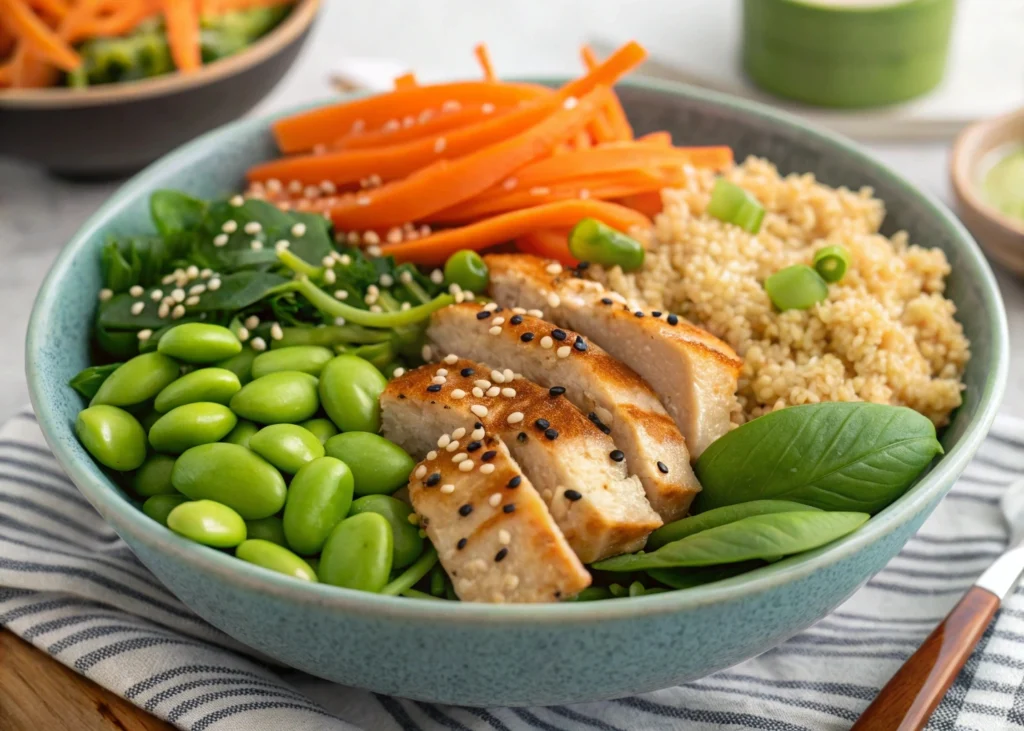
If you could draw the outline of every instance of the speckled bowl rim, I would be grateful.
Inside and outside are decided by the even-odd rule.
[[[315,19],[319,8],[320,0],[298,0],[289,15],[273,29],[238,53],[203,66],[193,74],[171,73],[152,78],[80,89],[61,87],[50,87],[39,89],[20,89],[0,91],[0,111],[76,108],[135,101],[174,93],[210,84],[245,71],[288,47],[308,29]]]
[[[920,513],[950,487],[984,439],[998,411],[1007,378],[1009,364],[1007,319],[994,275],[973,238],[946,207],[841,136],[808,125],[797,118],[762,105],[679,83],[639,78],[624,85],[716,105],[742,115],[792,127],[841,149],[898,189],[920,198],[930,214],[946,225],[980,275],[981,297],[991,313],[993,359],[974,419],[958,442],[916,486],[854,533],[830,545],[729,580],[677,592],[597,602],[515,605],[434,602],[366,593],[326,585],[302,583],[187,540],[156,524],[114,490],[112,483],[89,472],[84,460],[73,454],[55,434],[62,418],[44,397],[39,356],[45,339],[55,332],[55,310],[62,283],[71,276],[72,253],[86,245],[98,229],[128,206],[130,201],[155,189],[160,175],[203,160],[203,151],[222,137],[263,127],[274,119],[296,112],[294,108],[273,116],[241,120],[213,130],[155,162],[124,185],[83,226],[54,263],[37,297],[28,329],[26,363],[30,395],[40,427],[55,456],[79,489],[120,534],[173,556],[213,579],[239,584],[301,604],[306,603],[367,617],[454,623],[536,624],[596,622],[642,616],[670,614],[757,594],[796,581],[852,555],[888,535]],[[559,83],[558,79],[540,79],[541,83]]]

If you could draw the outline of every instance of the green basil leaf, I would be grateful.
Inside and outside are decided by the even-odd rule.
[[[91,400],[107,377],[123,363],[113,363],[108,365],[94,366],[89,367],[81,371],[70,380],[69,384],[84,397]]]
[[[814,510],[818,509],[795,502],[779,500],[755,500],[750,502],[718,508],[684,518],[665,525],[654,531],[649,537],[645,548],[649,551],[657,549],[667,544],[707,529],[730,523],[753,515]]]
[[[878,512],[903,494],[941,449],[931,420],[908,408],[868,403],[837,403],[833,402],[791,407],[775,411],[740,426],[712,443],[697,461],[696,473],[703,488],[697,499],[698,511],[760,499],[788,500],[827,510]]]
[[[207,204],[203,201],[191,197],[179,191],[173,190],[158,190],[150,196],[150,209],[151,217],[157,230],[162,237],[167,237],[177,234],[195,231],[201,225],[206,214]]]
[[[801,553],[825,545],[854,531],[870,518],[867,513],[843,512],[806,511],[767,514],[748,517],[731,523],[702,531],[666,545],[654,552],[620,556],[597,562],[592,567],[606,571],[631,571],[667,568],[712,566],[754,560],[764,560]]]

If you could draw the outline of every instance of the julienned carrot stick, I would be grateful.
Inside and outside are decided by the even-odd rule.
[[[473,81],[421,86],[342,103],[305,112],[280,120],[272,126],[278,146],[283,153],[294,153],[310,150],[317,144],[326,144],[355,130],[375,130],[394,120],[399,120],[410,115],[416,117],[428,109],[438,112],[449,108],[472,104],[492,104],[498,107],[506,107],[552,94],[551,89],[534,84]]]
[[[623,197],[617,202],[623,205],[640,212],[652,218],[663,210],[663,205],[661,191],[659,190],[634,194]]]
[[[568,248],[568,230],[559,230],[541,229],[525,234],[515,240],[516,247],[521,251],[544,258],[556,260],[566,266],[575,267],[579,262],[571,254]]]
[[[609,103],[605,117],[609,128],[610,139],[631,140],[634,136],[632,128],[617,96],[613,91],[612,98]],[[581,50],[585,65],[589,68],[595,68],[598,64],[596,56],[591,48],[585,45]]]
[[[657,131],[635,138],[634,142],[639,143],[667,147],[672,147],[672,142],[671,133],[664,131]]]
[[[574,152],[556,159],[542,159],[525,166],[516,172],[515,177],[520,187],[546,185],[562,180],[582,178],[587,176],[640,169],[679,167],[684,166],[721,168],[733,163],[732,150],[727,147],[664,148],[653,145],[644,145],[633,142],[605,144]]]
[[[79,23],[74,31],[73,38],[78,40],[93,36],[112,36],[123,35],[133,30],[143,21],[160,13],[160,4],[151,0],[142,0],[137,2],[129,3],[118,7],[110,14]]]
[[[478,44],[474,49],[474,54],[480,66],[486,81],[495,81],[497,78],[492,64],[487,46],[484,44]]]
[[[409,72],[399,76],[394,79],[394,88],[397,90],[409,89],[418,86],[415,74],[411,72]]]
[[[605,88],[601,87],[589,93],[572,106],[557,104],[552,112],[536,124],[516,135],[498,140],[494,144],[462,157],[430,166],[402,180],[357,195],[332,207],[329,212],[335,225],[342,231],[380,229],[423,219],[431,214],[470,198],[503,180],[513,171],[537,158],[548,154],[556,143],[572,136],[590,121],[604,99]]]
[[[171,56],[179,70],[186,73],[198,70],[201,66],[201,60],[199,40],[199,23],[197,9],[193,0],[163,0],[162,4]]]
[[[345,135],[334,142],[333,148],[349,150],[371,148],[377,148],[407,143],[415,140],[468,126],[506,113],[511,107],[497,108],[492,112],[483,112],[484,105],[476,104],[465,106],[450,112],[427,110],[415,119],[415,123],[411,125],[397,124],[385,129],[349,134]]]
[[[595,218],[620,231],[627,232],[634,226],[650,226],[650,220],[637,212],[616,204],[594,201],[565,201],[507,213],[472,225],[441,231],[421,239],[382,246],[383,254],[395,256],[398,261],[429,265],[441,264],[453,253],[462,249],[480,250],[515,239],[536,230],[571,227],[585,217]]]
[[[47,26],[28,6],[24,0],[0,0],[0,8],[6,25],[21,38],[26,47],[26,52],[33,51],[65,71],[72,71],[81,64],[81,58],[61,37]]]

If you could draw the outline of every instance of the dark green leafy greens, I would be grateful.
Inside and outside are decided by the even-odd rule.
[[[665,525],[653,532],[648,538],[647,549],[652,550],[707,529],[733,522],[750,516],[774,513],[812,510],[816,509],[792,501],[774,500],[754,500],[754,501],[718,508],[684,518]]]
[[[118,362],[106,365],[89,367],[80,372],[69,382],[72,387],[87,399],[91,400],[107,377],[122,364]]]

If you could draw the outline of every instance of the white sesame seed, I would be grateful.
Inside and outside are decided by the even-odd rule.
[[[483,389],[487,389],[491,387],[492,383],[485,379],[479,379],[474,381],[474,385],[478,387]]]
[[[494,112],[496,108],[494,104],[490,103],[484,103],[481,107],[481,112],[485,114],[490,114]]]
[[[480,472],[483,474],[492,474],[495,470],[495,465],[487,463],[480,466]]]
[[[502,497],[500,493],[495,493],[490,496],[488,500],[489,504],[493,507],[497,507],[502,501]]]
[[[358,195],[356,198],[356,204],[360,206],[368,206],[371,202],[371,198],[367,195]]]
[[[574,96],[569,96],[564,100],[563,104],[563,108],[567,110],[572,110],[578,106],[579,100]]]
[[[387,273],[380,275],[379,282],[382,287],[390,287],[394,285],[394,280],[392,276]]]
[[[485,435],[485,430],[482,428],[476,428],[470,435],[472,440],[477,441],[482,440]]]
[[[228,201],[232,206],[239,207],[245,204],[245,199],[240,195],[235,195]]]
[[[471,412],[475,415],[481,418],[486,417],[488,413],[488,408],[480,404],[475,404],[470,407]]]
[[[450,353],[444,357],[443,362],[449,365],[455,364],[458,360],[458,356],[454,354]]]
[[[530,309],[526,313],[534,317],[543,318],[544,314],[542,310],[536,309]]]
[[[590,191],[585,188],[580,189],[578,196],[581,200],[586,200],[590,198]]]
[[[260,323],[260,318],[256,315],[252,315],[244,321],[245,326],[251,330],[257,327]]]
[[[498,533],[498,537],[499,541],[502,545],[508,545],[511,541],[511,536],[509,532],[504,529],[500,529]]]
[[[245,224],[243,229],[246,234],[254,235],[262,231],[262,225],[257,221],[250,221]]]
[[[195,265],[190,265],[185,271],[185,275],[189,280],[193,280],[199,277],[199,268]]]
[[[253,239],[250,243],[250,248],[255,251],[263,250],[263,243],[257,239]]]
[[[225,246],[228,242],[229,238],[226,233],[221,233],[214,237],[213,242],[214,246],[219,247]],[[170,283],[165,281],[165,284]]]
[[[177,304],[173,309],[171,313],[171,319],[178,319],[184,316],[185,312],[185,308],[182,304]]]
[[[454,484],[445,484],[440,487],[440,492],[444,494],[450,494],[454,492],[455,488]]]
[[[379,246],[371,245],[366,248],[366,254],[371,257],[378,257],[382,256],[382,250]]]
[[[552,499],[553,493],[549,488],[546,488],[541,491],[541,495],[543,499],[548,500]]]
[[[405,369],[401,367],[397,367],[399,368],[395,368],[392,374],[395,378],[399,377],[405,374]]]
[[[492,370],[490,375],[493,382],[499,384],[504,383],[505,379],[502,372],[498,370]]]
[[[450,394],[452,398],[457,399],[461,399],[465,398],[466,394],[465,390],[459,389],[454,389]]]
[[[265,340],[261,337],[256,337],[252,339],[250,344],[253,349],[259,352],[265,351],[267,347]]]
[[[166,319],[170,313],[170,306],[166,303],[161,303],[158,308],[158,317],[162,319]]]
[[[447,380],[445,377],[441,376],[436,376],[432,378],[432,383],[437,384],[445,384]]]
[[[334,292],[334,298],[340,300],[344,300],[348,298],[349,292],[345,290],[338,290]]]
[[[153,331],[150,329],[143,329],[137,332],[137,338],[141,341],[145,341],[149,339],[153,335]]]
[[[563,270],[562,266],[558,262],[553,262],[546,267],[547,273],[554,275],[560,274]]]
[[[413,277],[410,271],[402,271],[399,275],[399,281],[403,284],[408,284],[413,281]]]
[[[479,387],[474,387],[471,392],[475,397],[480,398],[484,397],[484,391]]]
[[[468,453],[462,452],[453,457],[451,461],[455,464],[458,464],[468,459],[469,457]]]
[[[180,303],[184,301],[186,297],[185,291],[181,288],[176,288],[171,292],[170,297],[173,302]]]
[[[512,177],[506,179],[503,183],[503,188],[508,191],[512,190],[516,187],[518,182],[516,178]]]
[[[248,340],[250,335],[249,330],[243,326],[236,329],[236,335],[240,341],[244,342]]]
[[[191,287],[187,292],[191,295],[200,295],[206,292],[207,288],[206,284],[196,284]]]
[[[467,431],[465,427],[458,427],[451,433],[452,439],[462,439],[465,435]]]
[[[515,375],[510,368],[506,368],[503,372],[505,382],[511,382],[515,380]]]
[[[351,129],[351,134],[358,134],[362,133],[365,129],[365,121],[362,119],[358,119],[353,122]]]
[[[238,228],[238,222],[232,219],[229,219],[222,224],[221,230],[225,233],[230,234],[235,232]]]
[[[401,229],[397,227],[394,227],[389,230],[385,236],[387,242],[389,243],[396,244],[402,242],[404,237]]]
[[[542,186],[537,186],[529,189],[529,194],[535,196],[542,196],[550,194],[550,189],[546,187]]]
[[[435,140],[434,147],[434,152],[438,154],[442,153],[446,147],[446,140],[444,137],[440,137]]]
[[[141,297],[144,292],[144,288],[139,285],[133,285],[129,290],[129,294],[134,297]]]
[[[493,302],[490,302],[483,306],[483,310],[490,312],[496,311],[497,307],[497,303]]]
[[[459,440],[452,440],[448,445],[444,447],[447,452],[455,452],[459,448],[460,444]]]
[[[163,298],[163,293],[161,289],[156,289],[151,292],[150,297],[154,302],[159,301]]]
[[[335,284],[337,280],[337,276],[333,269],[325,269],[323,276],[323,280],[325,284],[330,285]]]
[[[467,459],[459,463],[458,467],[460,471],[465,472],[469,472],[473,470],[475,466],[474,460]]]
[[[428,461],[432,461],[436,459],[438,455],[437,451],[432,450],[427,453],[427,454],[425,459]]]
[[[498,316],[500,317],[495,317],[492,321],[493,326],[494,325],[498,325],[499,326],[505,323],[505,319],[506,318]]]
[[[458,101],[452,100],[448,100],[443,103],[441,108],[443,112],[452,112],[457,111],[461,109],[461,105]]]
[[[427,471],[427,467],[425,465],[421,465],[416,468],[414,475],[417,479],[421,479],[426,475]]]
[[[498,335],[502,332],[502,328],[499,326],[494,326],[490,328],[488,332],[492,335]]]
[[[443,434],[438,438],[437,443],[438,448],[444,448],[451,443],[451,437],[447,434]]]
[[[405,311],[411,309],[412,306],[411,303],[406,301],[407,302],[402,302],[400,309],[401,311]]]
[[[524,418],[524,413],[517,411],[510,414],[507,418],[507,422],[510,424],[516,424],[522,422]]]
[[[492,398],[498,396],[500,393],[500,388],[497,386],[493,386],[485,392],[486,396]]]
[[[274,323],[271,328],[270,332],[272,340],[282,340],[284,336],[283,330],[279,323]]]
[[[357,231],[351,231],[346,235],[346,239],[349,243],[354,245],[359,243],[361,238]]]
[[[557,349],[556,354],[558,358],[567,358],[571,353],[571,346],[562,346]]]
[[[265,184],[267,190],[273,193],[276,192],[280,192],[282,188],[282,184],[280,180],[275,178],[271,178],[266,181]]]
[[[104,288],[99,291],[98,296],[99,301],[104,302],[108,301],[112,298],[114,294],[112,290],[108,288]]]
[[[424,344],[421,349],[421,354],[422,360],[426,361],[430,361],[432,358],[432,350],[429,344]]]
[[[345,317],[339,316],[334,318],[334,325],[340,327],[345,326],[346,322]]]
[[[383,311],[381,306],[376,304],[370,306],[369,311],[372,313],[380,313]]]
[[[450,294],[457,295],[463,291],[461,287],[458,283],[453,282],[449,286],[448,290]]]
[[[200,297],[197,295],[187,297],[184,304],[188,306],[194,306],[200,304]]]
[[[207,289],[210,291],[216,291],[220,289],[221,285],[221,280],[217,278],[211,278],[207,284]]]
[[[475,300],[475,296],[474,292],[468,290],[463,293],[465,301],[473,301]]]
[[[501,395],[508,398],[512,398],[516,397],[517,393],[515,389],[510,388],[506,387],[501,390]]]
[[[320,182],[320,187],[323,192],[329,195],[333,195],[336,191],[336,187],[334,183],[328,180],[325,180]]]
[[[322,258],[321,263],[322,266],[327,269],[334,268],[336,261],[333,256],[327,255]]]
[[[343,254],[338,257],[338,262],[344,266],[347,266],[351,264],[351,257],[347,254]]]
[[[545,349],[549,349],[553,347],[553,339],[549,336],[543,336],[540,341],[541,347]]]
[[[437,284],[441,284],[444,280],[444,276],[443,272],[439,269],[434,269],[430,275],[430,279],[433,283]]]
[[[557,308],[560,304],[560,297],[555,293],[553,292],[548,294],[547,298],[547,302],[550,307]]]
[[[402,123],[403,127],[408,128],[413,127],[416,123],[416,118],[411,115],[408,115],[403,118]]]

